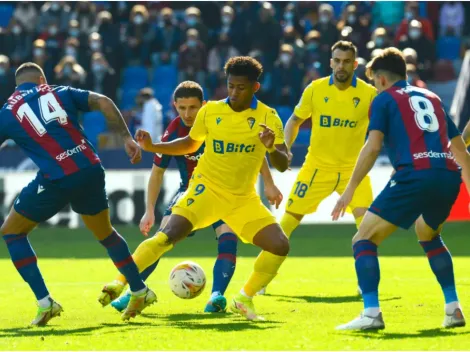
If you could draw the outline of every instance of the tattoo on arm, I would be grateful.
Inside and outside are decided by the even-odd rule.
[[[91,110],[101,111],[105,117],[107,122],[108,128],[112,131],[119,134],[122,138],[132,137],[124,120],[120,112],[111,99],[103,95],[94,92],[90,92],[88,99],[88,103]]]

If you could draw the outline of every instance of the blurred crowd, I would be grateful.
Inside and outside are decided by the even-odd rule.
[[[302,90],[311,80],[330,74],[329,63],[331,44],[341,39],[352,41],[358,47],[360,65],[357,71],[359,77],[364,78],[366,62],[383,48],[392,45],[404,50],[407,62],[409,81],[424,88],[429,81],[445,82],[455,79],[459,72],[463,53],[469,47],[470,3],[449,1],[433,2],[370,1],[354,2],[343,1],[335,2],[165,2],[106,2],[34,2],[23,1],[0,4],[0,98],[3,104],[15,88],[14,69],[24,61],[30,60],[39,64],[44,70],[50,84],[70,85],[103,93],[119,103],[132,127],[156,125],[155,135],[159,135],[167,122],[165,117],[173,115],[171,107],[171,91],[178,82],[189,79],[196,80],[204,87],[206,99],[221,99],[227,95],[223,66],[227,58],[241,54],[256,57],[264,66],[261,90],[257,96],[266,103],[279,107],[281,117],[285,118],[299,99]],[[113,146],[112,139],[106,136],[106,125],[84,121],[85,128],[92,129],[92,140],[100,146]]]

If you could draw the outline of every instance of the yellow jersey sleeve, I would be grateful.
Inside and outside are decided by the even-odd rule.
[[[277,110],[272,109],[272,112],[269,113],[267,118],[268,126],[269,127],[274,131],[275,135],[275,140],[274,144],[285,144],[284,129],[282,121],[278,115],[276,111]]]
[[[306,119],[310,117],[312,115],[313,109],[312,103],[313,91],[313,83],[312,83],[307,86],[303,92],[300,100],[294,110],[294,114],[298,117],[302,119]]]
[[[207,127],[205,123],[205,118],[207,111],[207,105],[205,105],[199,110],[194,123],[189,133],[190,138],[197,141],[204,141],[208,132]]]

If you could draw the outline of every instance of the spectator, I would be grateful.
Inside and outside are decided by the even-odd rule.
[[[461,38],[456,35],[454,26],[448,26],[446,31],[444,35],[437,40],[437,58],[447,60],[454,61],[460,59],[461,45],[462,47]]]
[[[432,77],[432,67],[435,61],[435,47],[432,41],[426,37],[424,35],[422,31],[422,25],[418,20],[413,20],[410,22],[408,35],[402,36],[399,45],[399,49],[410,48],[416,50],[418,62],[417,66],[419,74],[425,82]]]
[[[185,12],[185,24],[182,29],[188,34],[188,29],[195,29],[199,32],[199,37],[202,43],[208,43],[209,37],[209,32],[207,27],[201,20],[201,14],[200,10],[196,7],[188,7]]]
[[[273,67],[266,65],[265,59],[262,52],[259,50],[254,50],[250,52],[249,51],[248,55],[254,58],[263,65],[263,72],[260,78],[260,88],[256,94],[256,95],[260,100],[265,102],[272,101],[273,79],[272,75],[272,71]],[[226,86],[226,82],[223,84]]]
[[[283,44],[281,47],[279,57],[274,67],[273,74],[273,81],[276,82],[277,89],[275,90],[274,99],[278,105],[295,106],[300,96],[301,92],[300,92],[302,80],[302,71],[300,66],[296,61],[294,55],[295,55],[293,47],[288,44]]]
[[[376,48],[378,49],[375,49],[371,52],[370,59],[371,60],[382,53],[383,51],[383,49]]]
[[[218,35],[223,33],[228,35],[231,43],[241,54],[246,54],[249,49],[249,42],[247,39],[247,29],[249,26],[248,19],[236,14],[233,8],[229,6],[224,6],[221,11],[221,20],[222,24],[220,30],[218,31]]]
[[[446,35],[447,30],[449,27],[453,28],[455,34],[458,38],[462,35],[462,31],[465,23],[465,9],[460,1],[456,1],[454,2],[445,2],[440,11],[439,21],[440,31],[440,36]]]
[[[297,35],[303,35],[304,31],[303,27],[300,24],[300,20],[294,3],[290,3],[284,8],[283,17],[282,15],[281,25],[283,28],[289,26],[294,28]]]
[[[91,62],[91,69],[87,76],[86,83],[87,90],[88,89],[107,96],[115,102],[117,89],[119,85],[119,78],[114,70],[108,62],[103,54],[97,52],[92,55]]]
[[[161,64],[166,64],[170,63],[176,65],[178,61],[178,51],[181,44],[181,30],[176,24],[174,17],[173,10],[167,7],[167,8],[162,9],[161,13],[162,19],[162,24],[156,31],[156,37],[152,44],[152,60],[154,65],[157,66]]]
[[[364,58],[360,57],[358,57],[356,61],[357,61],[357,66],[355,71],[354,71],[356,76],[361,79],[367,82],[368,80],[367,76],[366,75],[366,70],[367,62]]]
[[[334,22],[334,17],[333,7],[328,4],[322,4],[319,9],[319,20],[318,24],[313,28],[321,33],[321,51],[329,53],[332,46],[339,38],[339,33],[336,26]]]
[[[327,69],[329,66],[329,51],[322,50],[321,44],[321,32],[313,30],[306,35],[305,40],[306,45],[305,46],[306,49],[303,62],[306,69],[311,70],[313,66],[320,76],[326,75]]]
[[[150,25],[148,21],[149,15],[147,8],[142,5],[135,5],[132,9],[130,15],[130,22],[127,27],[126,34],[126,40],[124,44],[124,49],[125,51],[127,64],[136,63],[144,66],[149,61],[150,47],[150,43],[154,37],[154,32],[150,30]]]
[[[383,27],[378,27],[380,28],[376,28],[372,34],[371,39],[367,44],[366,46],[367,50],[367,58],[370,58],[372,51],[376,49],[383,49],[387,47],[391,46],[390,40],[388,38],[387,30]]]
[[[150,88],[142,88],[136,98],[138,109],[132,124],[136,130],[139,129],[143,129],[149,132],[153,140],[160,140],[164,130],[164,124],[162,111],[162,107],[158,100],[154,96],[154,91]]]
[[[79,58],[79,44],[80,46],[78,39],[74,37],[70,37],[66,40],[64,50],[64,56],[71,56],[75,58],[77,61]]]
[[[343,12],[342,20],[338,23],[337,27],[340,32],[346,27],[351,27],[352,31],[350,35],[350,41],[356,45],[358,49],[359,55],[365,55],[366,49],[366,44],[370,37],[370,32],[368,27],[368,23],[363,17],[359,15],[356,5],[350,3]]]
[[[38,14],[36,9],[32,2],[28,1],[19,2],[15,9],[13,17],[20,23],[27,33],[31,34],[35,34],[38,20]]]
[[[206,59],[207,56],[205,44],[200,41],[198,31],[195,29],[189,29],[187,32],[187,41],[181,46],[179,56],[179,82],[190,80],[194,80],[202,86],[205,86],[205,71],[207,66]]]
[[[70,8],[65,2],[57,1],[50,2],[46,2],[41,8],[41,12],[39,18],[39,32],[43,32],[47,31],[51,24],[56,24],[58,27],[58,31],[65,33],[68,28],[70,17]]]
[[[43,70],[46,76],[53,78],[54,76],[54,63],[52,59],[47,55],[46,45],[45,41],[41,39],[37,39],[37,40],[33,42],[32,61],[40,66]]]
[[[55,75],[55,81],[57,85],[72,86],[78,88],[83,88],[85,83],[86,77],[85,71],[82,66],[79,65],[74,57],[70,56],[65,56],[59,62],[54,69]]]
[[[404,2],[400,1],[375,1],[372,10],[372,28],[381,27],[385,27],[389,33],[394,33],[397,27],[403,19],[404,9]]]
[[[303,60],[305,49],[304,44],[298,33],[296,32],[294,27],[292,26],[285,26],[283,29],[283,38],[281,38],[280,44],[288,44],[292,46],[294,50],[294,59],[298,61],[298,62],[302,62]]]
[[[90,1],[81,1],[77,2],[74,10],[71,15],[71,19],[77,20],[79,24],[80,31],[87,35],[91,32],[95,24],[96,18],[96,7],[94,3]]]
[[[114,69],[118,74],[124,62],[123,55],[115,55],[116,52],[120,52],[121,48],[119,26],[113,23],[113,18],[111,13],[107,11],[102,11],[97,14],[96,32],[101,36],[102,42],[102,50],[108,62]]]
[[[30,57],[31,51],[31,47],[32,37],[30,34],[26,33],[21,23],[14,18],[12,18],[7,29],[6,34],[4,41],[2,50],[9,55],[14,66],[17,66],[23,62]]]
[[[88,36],[87,47],[84,49],[80,59],[81,66],[86,70],[84,71],[90,71],[91,59],[94,53],[102,53],[106,55],[103,51],[103,43],[100,33],[94,32]]]
[[[406,65],[407,71],[407,79],[408,83],[414,86],[421,88],[427,89],[427,86],[425,82],[421,80],[417,72],[416,66],[412,64],[408,64]]]
[[[414,20],[420,21],[422,29],[421,30],[424,36],[425,37],[434,42],[434,37],[433,28],[431,22],[426,18],[421,17],[419,14],[419,6],[418,2],[411,1],[406,3],[405,13],[405,17],[398,28],[395,37],[395,43],[399,43],[402,37],[409,33],[409,24]]]
[[[59,60],[63,45],[64,40],[64,36],[59,32],[59,28],[58,24],[54,22],[50,22],[45,32],[41,33],[38,39],[42,39],[45,41],[46,45],[47,56],[54,62],[54,66]]]
[[[224,66],[226,61],[231,57],[235,56],[239,56],[238,50],[230,44],[229,38],[227,34],[221,33],[219,37],[219,43],[211,49],[208,56],[208,66],[207,66],[209,77],[209,86],[212,92],[216,89],[221,79],[225,78],[224,71]]]
[[[10,61],[8,57],[4,55],[0,55],[0,87],[1,85],[0,92],[0,103],[3,107],[3,105],[15,89],[16,84],[15,83],[15,77],[13,72],[10,68]]]
[[[248,31],[251,42],[251,48],[254,49],[261,50],[261,51],[266,59],[267,66],[271,66],[274,61],[275,61],[279,51],[279,39],[282,34],[282,29],[275,17],[275,11],[272,5],[268,2],[264,2],[259,12],[257,21],[253,23]]]
[[[68,33],[68,37],[76,38],[79,42],[79,46],[83,49],[86,45],[88,36],[88,34],[83,33],[80,29],[80,25],[78,21],[75,19],[73,19],[69,21]]]

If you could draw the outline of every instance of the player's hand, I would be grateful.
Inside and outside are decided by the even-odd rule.
[[[281,192],[277,187],[275,184],[267,185],[265,183],[264,192],[266,197],[271,205],[275,205],[276,209],[278,209],[283,199],[283,196]]]
[[[353,190],[348,187],[347,187],[343,194],[341,195],[336,204],[331,214],[332,216],[332,220],[335,221],[339,219],[341,217],[343,217],[346,210],[351,201],[354,194],[354,190]]]
[[[153,212],[149,212],[147,211],[143,216],[140,222],[139,228],[141,232],[144,236],[148,236],[148,234],[152,228],[154,224],[155,220],[155,216]]]
[[[263,131],[259,133],[259,137],[262,143],[264,144],[266,148],[272,148],[274,144],[275,139],[275,135],[274,131],[264,124],[260,124],[260,125],[263,129]]]
[[[137,142],[144,151],[150,151],[151,147],[153,146],[153,142],[149,132],[145,131],[146,130],[138,129],[135,135],[135,138]]]
[[[125,140],[125,150],[132,164],[135,164],[140,162],[142,158],[142,153],[141,149],[137,143],[130,137]]]

